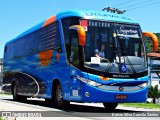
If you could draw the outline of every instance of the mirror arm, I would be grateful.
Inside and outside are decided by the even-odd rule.
[[[70,26],[69,29],[77,30],[78,34],[79,44],[80,46],[84,46],[86,43],[86,33],[83,27],[79,25],[72,25],[74,26]]]
[[[156,35],[150,32],[143,32],[143,36],[150,37],[152,39],[153,49],[154,52],[158,51],[158,39]]]

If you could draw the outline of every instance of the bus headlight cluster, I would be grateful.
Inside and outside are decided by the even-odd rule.
[[[94,87],[99,86],[101,85],[101,84],[91,80],[84,78],[81,77],[77,75],[77,78],[81,81],[92,86],[96,86]]]
[[[139,87],[144,88],[148,86],[148,82],[144,83],[143,83],[139,85]]]

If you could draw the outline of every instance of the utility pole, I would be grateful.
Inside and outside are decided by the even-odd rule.
[[[123,14],[127,11],[125,10],[120,10],[116,8],[106,7],[108,8],[103,8],[103,11],[111,12],[112,13]]]

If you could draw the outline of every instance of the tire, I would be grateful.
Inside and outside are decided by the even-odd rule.
[[[51,105],[49,106],[54,106],[54,104],[53,99],[50,99],[46,98],[45,100],[46,104]]]
[[[13,99],[15,101],[23,101],[27,100],[27,97],[18,95],[18,85],[16,81],[15,84],[14,82],[12,89],[13,87],[12,91]]]
[[[118,105],[118,103],[103,103],[104,106],[107,111],[111,111],[115,109]]]
[[[70,102],[63,99],[62,90],[60,83],[59,85],[58,83],[55,87],[53,93],[54,91],[53,97],[54,105],[57,107],[64,107],[68,106]]]
[[[18,86],[16,82],[13,84],[12,94],[13,96],[13,100],[16,101],[17,101],[18,97],[17,93],[18,89],[17,91],[18,87],[16,86]]]

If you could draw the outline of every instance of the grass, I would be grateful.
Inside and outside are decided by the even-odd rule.
[[[0,120],[8,120],[8,119],[0,117]]]
[[[4,120],[1,116],[0,119],[0,120]]]
[[[142,108],[146,108],[155,109],[159,109],[160,111],[160,105],[155,104],[151,103],[120,103],[119,105],[127,107],[131,107]]]

